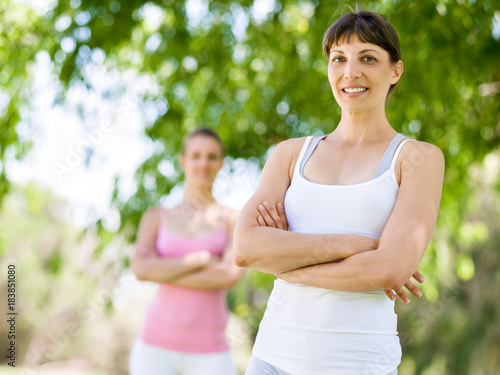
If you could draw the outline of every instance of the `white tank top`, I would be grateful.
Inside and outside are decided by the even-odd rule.
[[[276,278],[253,350],[255,356],[293,375],[385,375],[395,370],[400,363],[401,349],[397,333],[397,317],[394,311],[394,304],[381,290],[363,293],[348,293],[289,283]],[[375,175],[367,181],[350,185],[324,185],[311,182],[303,177],[302,170],[305,163],[321,139],[315,139],[308,149],[312,137],[307,137],[296,164],[290,186],[287,191],[284,202],[290,231],[315,234],[336,233],[353,233],[379,239],[394,207],[398,189],[394,168],[399,152],[406,141],[400,142],[404,137],[399,134],[394,137],[383,158]],[[307,257],[307,248],[303,253]]]

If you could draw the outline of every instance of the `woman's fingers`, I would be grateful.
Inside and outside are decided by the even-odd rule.
[[[383,290],[386,296],[390,299],[394,301],[397,297],[395,296],[399,296],[405,303],[409,303],[410,301],[409,297],[407,295],[403,290],[402,288],[396,290],[395,291],[391,289],[385,289]]]
[[[414,279],[420,283],[423,283],[425,280],[421,273],[420,273],[417,269],[413,275],[412,275]]]
[[[262,216],[259,216],[257,219],[259,226],[267,226]]]
[[[384,289],[384,294],[385,292],[386,296],[392,300],[396,300],[396,294],[402,300],[406,303],[410,303],[410,299],[402,287],[394,291],[389,289]],[[422,297],[422,293],[419,288],[410,281],[408,281],[404,286],[406,289],[418,298]]]
[[[270,204],[264,200],[263,205],[268,212],[271,217],[275,223],[277,229],[284,229],[283,225],[283,221],[276,209]]]
[[[385,289],[383,290],[387,297],[392,300],[394,301],[396,299],[396,295],[392,289]]]
[[[264,221],[266,225],[266,226],[275,228],[277,227],[276,223],[272,217],[271,216],[269,212],[265,207],[264,204],[262,204],[258,206],[258,208],[259,212]]]
[[[394,300],[396,295],[402,299],[405,303],[409,303],[410,299],[403,289],[402,287],[394,291],[387,289],[384,290],[385,295],[392,300]],[[422,292],[412,281],[408,280],[404,285],[407,290],[418,298],[422,297]],[[422,283],[425,281],[424,278],[418,270],[411,276],[420,283]]]
[[[271,227],[288,231],[289,228],[285,212],[283,205],[279,202],[276,206],[276,209],[267,202],[266,201],[257,207],[260,215],[257,219],[259,226],[264,226]]]
[[[423,295],[422,294],[419,288],[414,284],[410,281],[407,281],[404,286],[414,295],[419,298]]]
[[[400,288],[394,291],[397,295],[397,296],[401,298],[401,300],[407,304],[410,303],[410,299],[407,294],[406,294],[402,288]]]
[[[283,229],[287,231],[288,231],[289,228],[285,212],[283,205],[280,203],[278,203],[277,206],[277,212],[282,221]]]
[[[272,227],[280,229],[284,229],[282,219],[276,210],[267,202],[264,202],[260,205],[259,205],[258,209],[264,221],[268,227]]]

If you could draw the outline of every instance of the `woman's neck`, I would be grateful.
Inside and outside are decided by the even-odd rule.
[[[381,140],[394,135],[395,131],[390,125],[386,117],[384,109],[378,113],[368,112],[347,112],[343,111],[340,123],[339,124],[332,134],[334,139],[345,141],[350,143],[371,142]]]
[[[194,208],[200,209],[205,208],[210,205],[217,202],[213,196],[211,189],[200,189],[187,186],[185,190],[184,195],[183,203]]]

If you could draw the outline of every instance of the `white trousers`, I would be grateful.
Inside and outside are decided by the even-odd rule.
[[[131,350],[129,364],[129,375],[136,375],[219,375],[237,375],[237,371],[235,368],[229,351],[213,353],[186,353],[174,351],[146,344],[139,340],[136,340]]]

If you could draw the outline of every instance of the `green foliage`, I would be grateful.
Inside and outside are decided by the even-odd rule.
[[[7,192],[9,187],[9,182],[2,164],[5,159],[6,152],[9,147],[16,158],[21,158],[29,149],[31,145],[30,141],[19,136],[18,128],[22,118],[25,123],[29,123],[29,112],[28,99],[30,95],[30,83],[33,77],[33,70],[36,53],[45,47],[43,36],[46,32],[45,25],[27,5],[19,4],[3,0],[0,4],[0,59],[1,63],[0,68],[0,195],[0,202]]]
[[[49,274],[55,275],[59,274],[62,268],[63,264],[63,257],[59,249],[56,248],[48,258],[46,262],[45,268]]]
[[[37,50],[46,49],[52,57],[55,71],[66,88],[80,80],[92,88],[83,68],[101,53],[105,53],[105,65],[151,77],[158,86],[158,92],[144,97],[145,103],[157,109],[156,120],[146,120],[145,134],[160,146],[137,171],[137,192],[125,202],[116,199],[115,203],[122,213],[122,228],[136,227],[141,212],[153,205],[178,182],[180,175],[165,176],[158,172],[158,163],[165,159],[177,165],[175,156],[184,133],[201,124],[217,129],[226,143],[230,157],[257,158],[262,164],[270,145],[287,138],[332,131],[340,118],[326,76],[326,60],[322,54],[321,44],[323,33],[341,2],[276,1],[273,11],[266,18],[258,20],[250,16],[248,26],[235,32],[242,23],[239,13],[250,15],[252,2],[207,2],[207,12],[198,24],[189,19],[184,1],[143,2],[139,1],[61,1],[42,17],[37,17],[25,7],[5,5],[2,50],[8,61],[0,75],[8,78],[3,89],[11,99],[3,125],[0,160],[9,144],[21,150],[23,142],[16,141],[15,126],[19,120],[18,109],[28,95],[19,96],[18,92],[30,78],[24,62],[32,63]],[[363,2],[364,8],[383,12],[400,32],[405,72],[398,91],[390,101],[388,113],[391,122],[398,131],[438,145],[445,153],[448,171],[443,202],[444,207],[454,206],[455,197],[465,195],[464,184],[467,178],[467,166],[482,159],[498,142],[498,95],[480,96],[479,85],[499,81],[495,63],[500,55],[499,41],[492,34],[495,8],[487,1],[434,2],[401,1]],[[144,180],[152,176],[156,183],[145,188]],[[455,217],[461,217],[459,207],[454,207]]]
[[[500,291],[500,258],[498,254],[498,242],[500,238],[499,196],[494,187],[500,180],[498,171],[499,155],[498,151],[489,155],[481,167],[470,168],[473,178],[472,189],[473,193],[465,199],[466,203],[464,223],[455,231],[459,234],[441,241],[444,229],[438,231],[433,260],[426,259],[428,254],[424,257],[426,269],[431,269],[423,286],[424,300],[408,306],[398,306],[400,335],[404,350],[403,362],[401,372],[420,374],[430,367],[439,373],[454,374],[463,374],[477,372],[483,374],[497,373],[500,368],[500,361],[495,353],[499,353],[500,333],[498,327],[499,312],[498,295]],[[436,292],[430,293],[427,287],[430,282]]]
[[[112,370],[112,374],[126,374],[126,365],[115,359],[127,355],[136,332],[128,332],[129,321],[122,322],[114,316],[110,316],[113,297],[120,286],[117,282],[121,274],[116,262],[118,257],[115,253],[111,259],[94,260],[93,251],[98,241],[95,234],[89,232],[82,236],[79,229],[62,216],[60,212],[69,212],[67,203],[53,196],[51,192],[30,183],[22,188],[14,186],[5,199],[0,215],[0,248],[2,252],[2,270],[12,263],[16,265],[16,324],[17,366],[25,366],[26,373],[31,373],[43,363],[61,361],[69,359],[84,359],[93,367]],[[87,349],[96,342],[112,342],[114,351],[100,351],[90,354]],[[0,343],[5,349],[9,341],[4,326],[0,330]],[[6,297],[7,281],[7,277],[0,283],[1,297]],[[0,363],[5,363],[9,360],[4,356]]]
[[[158,86],[157,93],[145,96],[145,103],[157,111],[156,120],[146,120],[145,133],[158,147],[136,172],[137,192],[125,201],[116,198],[113,203],[121,213],[121,227],[132,239],[141,214],[147,207],[154,205],[179,181],[180,175],[165,176],[158,172],[158,164],[165,159],[177,166],[176,153],[184,134],[199,124],[216,128],[227,145],[229,155],[234,158],[256,157],[262,165],[269,146],[287,138],[332,131],[339,119],[339,112],[333,100],[326,74],[326,60],[322,54],[322,36],[341,2],[278,1],[266,18],[257,20],[251,16],[251,2],[207,2],[206,12],[198,23],[189,18],[185,1],[146,2],[138,1],[116,2],[87,1],[83,3],[60,1],[44,20],[46,27],[52,31],[43,39],[54,62],[54,68],[67,87],[79,79],[90,85],[83,69],[99,52],[104,52],[106,65],[151,77]],[[450,213],[448,228],[456,227],[462,218],[463,204],[457,197],[467,197],[467,167],[480,160],[498,144],[499,95],[480,96],[479,86],[500,80],[495,64],[500,56],[500,43],[492,34],[495,9],[490,2],[387,1],[362,3],[365,8],[383,12],[400,33],[405,71],[400,86],[388,105],[389,120],[398,131],[439,146],[445,154],[447,171],[442,210]],[[64,52],[60,44],[63,38],[74,41],[75,49]],[[247,28],[239,17],[242,12],[250,17]],[[53,29],[63,21],[70,26]],[[154,178],[155,184],[144,184],[148,178]]]

